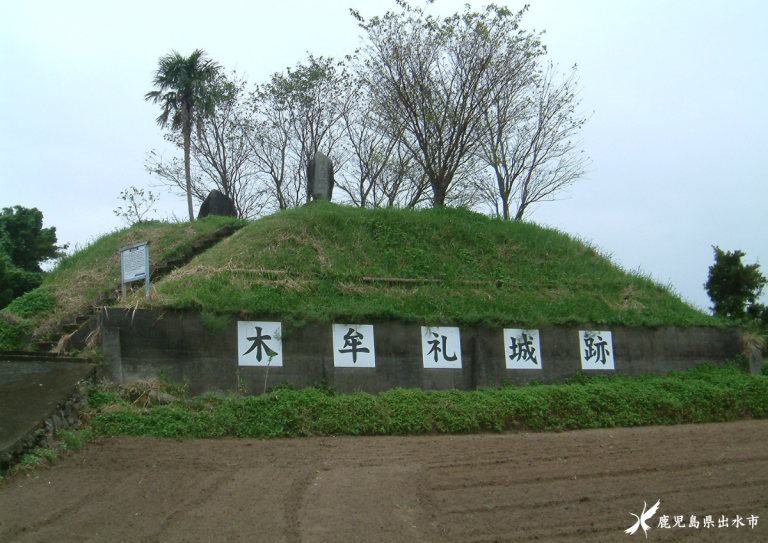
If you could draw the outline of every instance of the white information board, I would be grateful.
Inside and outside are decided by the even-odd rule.
[[[125,283],[146,278],[146,274],[148,250],[147,242],[121,250],[122,281]]]
[[[612,341],[612,336],[610,331],[579,331],[580,350],[582,366],[583,370],[615,370]]]
[[[507,369],[542,369],[541,351],[540,342],[539,330],[509,329],[504,329],[505,355]]]
[[[281,323],[277,322],[238,321],[238,366],[258,366],[281,367],[283,363],[283,355]]]
[[[422,326],[422,342],[423,364],[423,368],[436,368],[461,369],[462,365],[461,356],[460,329],[457,327],[428,327]]]
[[[349,324],[333,324],[334,367],[356,367],[375,368],[374,334],[373,325]]]

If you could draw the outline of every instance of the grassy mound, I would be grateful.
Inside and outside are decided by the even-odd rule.
[[[648,374],[638,377],[615,375],[586,376],[582,373],[564,384],[512,386],[468,392],[395,389],[376,395],[364,393],[337,395],[327,388],[311,387],[300,390],[283,387],[261,396],[225,397],[210,395],[197,398],[190,402],[144,408],[129,405],[116,393],[92,386],[89,402],[99,412],[90,418],[95,434],[180,438],[309,436],[314,435],[397,435],[517,430],[558,430],[666,424],[720,422],[768,416],[768,377],[749,374],[731,365],[717,367],[711,364],[704,364],[694,369],[662,375]]]
[[[53,332],[59,325],[70,321],[76,316],[107,303],[112,304],[118,298],[120,289],[120,263],[119,248],[142,241],[149,241],[151,266],[163,261],[180,257],[191,247],[194,242],[226,225],[241,221],[236,219],[221,217],[211,217],[190,223],[166,223],[154,221],[135,225],[100,237],[87,246],[62,259],[52,271],[46,275],[43,284],[38,288],[15,300],[0,313],[0,348],[8,349],[21,347],[21,332],[42,336]],[[131,285],[143,293],[143,282],[136,282]]]
[[[393,319],[492,326],[509,323],[530,327],[552,324],[592,323],[610,325],[726,325],[685,303],[669,289],[640,274],[623,271],[593,247],[557,231],[532,224],[497,220],[462,209],[359,209],[321,201],[249,222],[247,226],[153,285],[152,307],[198,310],[218,321],[218,314],[273,314],[298,323],[310,321],[364,321]],[[116,304],[121,279],[118,248],[148,239],[151,264],[180,257],[199,239],[239,219],[211,217],[190,223],[145,223],[105,235],[64,259],[46,277],[42,286],[18,299],[0,313],[0,349],[20,348],[26,336],[44,337],[73,317],[105,304]],[[124,306],[145,307],[142,283],[138,281]]]
[[[720,321],[688,305],[666,288],[642,275],[625,272],[592,247],[562,233],[532,224],[497,220],[462,209],[363,209],[318,202],[257,220],[158,283],[154,305],[224,314],[275,314],[297,322],[330,320],[352,322],[380,319],[424,320],[430,323],[451,321],[492,326],[508,322],[530,327],[553,323],[591,323],[611,325],[722,325]]]

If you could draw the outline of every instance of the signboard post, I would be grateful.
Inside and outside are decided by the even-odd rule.
[[[118,249],[121,255],[122,298],[126,300],[126,283],[133,281],[144,279],[145,281],[146,298],[149,299],[150,283],[148,242],[146,241]]]

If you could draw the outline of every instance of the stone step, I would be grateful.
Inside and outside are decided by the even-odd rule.
[[[20,350],[0,350],[0,358],[7,356],[13,355],[24,356],[35,355],[39,355],[51,357],[58,357],[59,355],[55,353],[36,353],[32,351]]]
[[[57,346],[57,342],[45,341],[41,341],[39,342],[33,342],[32,345],[36,350],[43,352],[47,352]]]
[[[230,236],[243,227],[240,225],[223,227],[215,232],[193,243],[185,258],[170,260],[165,262],[161,262],[153,272],[153,274],[160,275],[167,273],[177,268],[184,266],[190,262],[192,258],[211,248],[217,244],[222,240]]]
[[[79,325],[85,324],[85,323],[89,321],[91,317],[90,315],[80,315],[75,318],[75,322]]]
[[[70,334],[76,331],[80,328],[81,324],[73,323],[68,323],[70,324],[65,324],[60,327],[61,332],[65,334]]]
[[[0,351],[0,360],[7,361],[15,361],[13,362],[24,361],[30,362],[37,361],[51,361],[77,363],[91,363],[88,359],[80,357],[72,357],[55,353],[42,353],[30,351]]]
[[[231,235],[237,231],[243,228],[244,225],[231,225],[223,227],[216,232],[218,233],[223,233],[227,235]]]

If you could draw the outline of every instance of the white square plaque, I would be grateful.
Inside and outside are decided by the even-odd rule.
[[[262,366],[279,367],[283,365],[282,354],[282,341],[281,322],[276,322],[238,321],[238,366]]]
[[[461,354],[460,331],[459,327],[428,327],[422,326],[422,341],[423,363],[424,368],[441,368],[458,369],[462,368]]]
[[[542,369],[541,351],[540,342],[539,330],[509,329],[504,329],[505,355],[506,365],[506,369]]]
[[[375,367],[374,330],[372,325],[352,324],[333,324],[334,367],[358,367],[371,368]]]
[[[615,370],[612,341],[612,336],[610,331],[579,331],[579,342],[582,366],[583,370]]]

